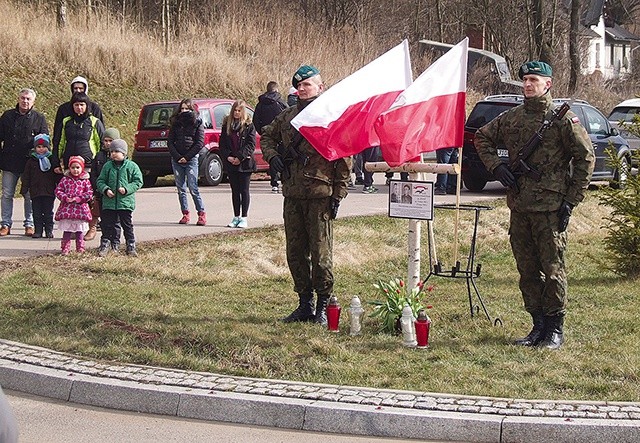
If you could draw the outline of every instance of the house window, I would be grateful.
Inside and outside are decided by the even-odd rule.
[[[614,66],[614,62],[615,58],[614,59],[615,51],[615,47],[616,46],[612,45],[610,47],[610,65]]]

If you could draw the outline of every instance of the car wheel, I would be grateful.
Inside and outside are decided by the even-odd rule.
[[[143,175],[143,187],[147,188],[155,186],[158,176],[149,174],[150,175]]]
[[[463,174],[462,179],[465,186],[469,191],[478,192],[482,191],[486,185],[487,180],[481,178],[470,174]]]
[[[629,163],[628,158],[624,157],[620,159],[620,168],[615,171],[613,180],[610,182],[610,186],[615,189],[623,189],[626,185],[626,183],[630,168],[629,167]]]
[[[218,154],[214,153],[208,153],[201,165],[201,174],[203,177],[205,184],[211,186],[215,186],[219,185],[222,181],[224,173],[223,172],[223,165],[221,159]]]

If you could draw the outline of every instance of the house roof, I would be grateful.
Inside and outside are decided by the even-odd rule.
[[[628,31],[617,24],[612,27],[606,27],[605,30],[606,34],[614,40],[619,41],[628,41],[626,42],[635,41],[640,41],[640,37]]]
[[[591,0],[583,12],[581,19],[581,23],[587,27],[597,25],[602,14],[605,0]],[[571,1],[566,2],[570,5]]]

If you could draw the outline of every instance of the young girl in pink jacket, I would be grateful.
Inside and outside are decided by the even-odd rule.
[[[85,251],[84,233],[88,230],[89,221],[93,218],[88,203],[92,197],[93,193],[88,174],[85,170],[85,163],[83,158],[79,156],[72,156],[69,160],[68,171],[56,187],[55,195],[60,200],[60,204],[56,212],[55,216],[59,229],[63,231],[61,250],[62,255],[68,255],[71,248],[71,237],[75,232],[76,244],[76,250],[79,254]]]

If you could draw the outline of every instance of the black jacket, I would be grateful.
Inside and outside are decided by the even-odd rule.
[[[244,129],[238,132],[238,145],[235,149],[232,140],[233,135],[227,134],[226,129],[226,120],[231,117],[227,116],[223,122],[223,125],[219,143],[220,149],[220,155],[223,159],[225,171],[230,172],[240,172],[247,173],[255,172],[257,167],[254,155],[256,144],[256,131],[254,125],[250,123],[245,126]],[[228,157],[236,157],[241,161],[240,165],[233,165],[228,161]]]
[[[257,132],[261,134],[263,127],[271,123],[275,117],[287,107],[277,91],[265,93],[259,96],[253,117],[253,124]]]
[[[177,115],[173,121],[169,130],[168,139],[168,147],[172,158],[177,161],[183,157],[188,161],[200,153],[204,145],[204,127],[200,118],[195,116],[192,110],[191,112],[182,112]]]
[[[63,123],[64,118],[75,115],[71,101],[69,101],[60,105],[57,110],[54,123],[54,128],[52,142],[52,147],[57,150],[62,135]],[[104,119],[102,111],[100,107],[96,102],[90,101],[88,104],[87,109],[89,113],[99,119],[104,126]]]
[[[47,124],[44,115],[32,109],[24,115],[20,114],[17,105],[14,109],[10,109],[3,113],[0,119],[0,170],[8,171],[19,174],[23,172],[27,161],[33,146],[34,136],[42,133],[47,134],[49,133]]]
[[[102,148],[95,156],[91,164],[90,178],[90,182],[94,191],[94,195],[100,195],[97,189],[97,180],[103,168],[107,161],[110,161],[110,156],[108,151]]]

